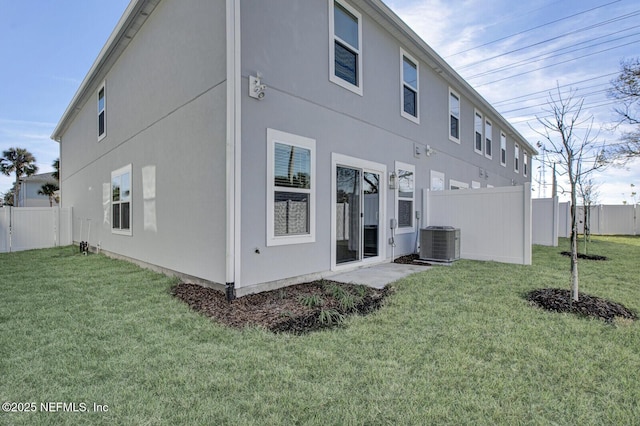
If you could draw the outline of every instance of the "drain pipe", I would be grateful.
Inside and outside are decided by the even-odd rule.
[[[395,249],[396,245],[395,240],[395,230],[397,226],[397,219],[393,218],[391,220],[390,218],[391,237],[389,240],[389,244],[391,245],[392,249],[392,263],[395,259]]]

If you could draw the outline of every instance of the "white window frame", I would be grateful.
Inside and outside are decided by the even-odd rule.
[[[419,62],[411,55],[401,48],[400,51],[400,106],[401,116],[417,124],[420,124],[420,104],[419,97],[420,99],[419,85],[420,75]],[[415,92],[416,110],[416,116],[414,116],[404,110],[404,87],[406,86]],[[416,88],[404,81],[404,65],[405,59],[414,64],[416,71]]]
[[[459,181],[452,179],[450,179],[449,184],[449,190],[465,189],[469,189],[469,184],[465,182]]]
[[[449,130],[448,128],[449,136],[449,140],[460,144],[461,126],[461,108],[462,110],[461,102],[461,98],[459,94],[453,90],[454,89],[449,88]],[[458,119],[457,128],[458,138],[454,137],[451,133],[452,121],[452,116]],[[454,114],[452,106],[452,97],[457,98],[458,104],[458,111],[457,118]]]
[[[506,167],[506,162],[507,156],[506,152],[507,140],[506,134],[502,131],[500,133],[500,164],[504,167]]]
[[[399,218],[399,203],[400,199],[413,202],[412,203],[411,222],[411,226],[400,227],[399,220],[395,234],[415,233],[417,224],[416,223],[415,213],[416,209],[416,178],[415,165],[395,161],[395,168],[397,183],[395,193],[395,215],[396,219]],[[413,190],[412,197],[400,197],[400,177],[399,171],[401,170],[413,173]]]
[[[478,110],[474,108],[474,114],[473,137],[473,143],[474,151],[479,154],[483,156],[483,150],[484,124],[483,114]],[[477,130],[477,124],[478,118],[480,123],[480,142],[481,146],[478,150],[477,143],[477,136],[476,138]]]
[[[484,145],[485,157],[492,159],[493,149],[493,127],[491,119],[485,118],[484,123]]]
[[[518,143],[515,143],[514,146],[514,171],[515,173],[519,173],[519,150],[520,148]]]
[[[103,82],[98,89],[96,93],[97,101],[97,114],[96,119],[97,129],[96,127],[97,133],[98,141],[100,141],[106,137],[107,133],[107,105],[106,86],[106,82]],[[100,117],[101,113],[103,116],[103,131],[104,132],[100,133]],[[104,107],[100,108],[100,92],[103,92],[103,106]]]
[[[527,177],[528,175],[528,156],[526,152],[523,152],[523,176]]]
[[[446,189],[445,180],[445,175],[444,173],[433,170],[431,170],[430,175],[430,190],[433,191],[437,191],[444,190]],[[434,184],[436,180],[437,180],[442,183],[442,188],[436,188]]]
[[[329,10],[329,80],[336,84],[361,96],[363,95],[362,66],[362,15],[350,5],[343,0],[328,0]],[[359,45],[357,49],[338,37],[335,33],[334,10],[335,3],[337,3],[355,17],[358,22],[358,43]],[[354,85],[335,75],[335,42],[337,41],[346,46],[354,52],[357,56],[357,68],[356,76],[358,85]]]
[[[115,234],[128,236],[132,236],[133,220],[133,184],[132,165],[130,164],[121,168],[111,172],[110,190],[109,199],[110,200],[111,230],[112,234]],[[114,228],[113,208],[114,204],[113,195],[113,182],[114,178],[125,175],[125,174],[129,174],[129,186],[130,192],[128,201],[122,201],[124,200],[117,201],[118,205],[124,202],[129,202],[129,229],[123,229],[122,227]]]
[[[267,184],[266,211],[267,227],[266,246],[272,246],[294,244],[313,243],[316,239],[316,153],[315,149],[316,143],[315,139],[305,137],[268,128],[267,131],[267,174],[266,178]],[[279,187],[281,191],[288,192],[296,192],[309,194],[309,234],[295,235],[276,236],[274,220],[275,218],[275,205],[274,194]],[[282,187],[275,186],[275,181],[274,152],[276,143],[284,144],[299,147],[310,151],[310,180],[311,184],[309,189]]]

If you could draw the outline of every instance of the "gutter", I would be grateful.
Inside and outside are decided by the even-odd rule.
[[[240,254],[241,200],[240,196],[241,172],[240,152],[241,136],[241,93],[240,4],[239,0],[226,0],[227,78],[226,160],[226,232],[225,291],[227,302],[236,298],[235,290],[240,281]]]

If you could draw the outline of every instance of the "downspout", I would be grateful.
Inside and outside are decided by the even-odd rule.
[[[227,302],[236,298],[235,288],[239,280],[240,218],[240,121],[240,94],[241,80],[240,57],[240,9],[239,0],[226,0],[226,44],[227,86],[226,101],[227,109],[226,132],[226,233],[225,291]]]

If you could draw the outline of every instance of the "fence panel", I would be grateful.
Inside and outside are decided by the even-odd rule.
[[[602,235],[635,235],[636,225],[636,210],[634,205],[601,205],[601,211],[600,222],[601,228],[598,233]]]
[[[478,260],[492,260],[506,263],[531,264],[531,242],[532,238],[531,217],[532,206],[530,184],[524,186],[475,189],[471,190],[429,191],[425,197],[427,217],[426,226],[452,226],[460,229],[460,253],[462,258]]]
[[[71,244],[71,208],[47,207],[22,207],[18,208],[6,207],[0,210],[0,252],[9,252],[52,247]]]
[[[559,206],[557,197],[554,198],[536,199],[532,199],[532,243],[535,244],[549,246],[558,246],[559,218]]]

